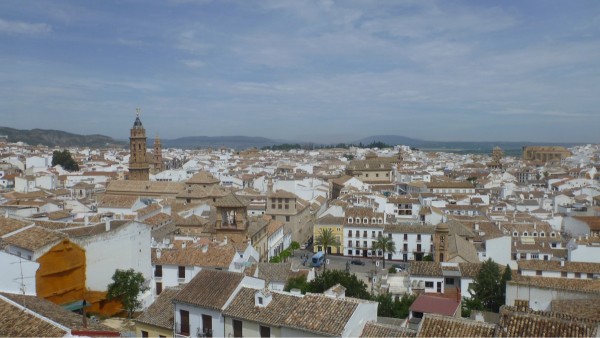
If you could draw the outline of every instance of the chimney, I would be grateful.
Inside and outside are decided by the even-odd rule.
[[[223,243],[226,244],[227,244],[227,236],[224,236]]]
[[[161,257],[161,251],[162,251],[161,249],[157,249],[156,252],[156,258],[160,259]]]
[[[266,307],[270,303],[272,299],[272,295],[270,291],[266,288],[262,290],[257,290],[255,294],[255,306],[258,307]]]
[[[84,218],[84,225],[87,226],[89,225],[89,219],[88,215],[85,215]]]
[[[207,253],[208,249],[208,244],[203,246],[202,247],[202,253]]]
[[[565,262],[564,259],[561,259],[560,263],[561,267],[564,267]]]
[[[110,231],[111,227],[110,223],[110,219],[106,218],[105,221],[105,230],[106,232]]]
[[[182,242],[181,247],[183,249],[187,248],[186,247],[186,242],[184,242],[186,241]]]

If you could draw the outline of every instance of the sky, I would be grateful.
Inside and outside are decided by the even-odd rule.
[[[281,140],[316,142],[348,142],[372,135],[398,135],[436,141],[508,141],[600,143],[600,1],[524,1],[320,0],[172,0],[68,1],[4,0],[0,4],[0,126],[22,129],[56,129],[79,134],[101,134],[120,139],[127,139],[138,109],[148,137],[174,138],[186,136],[259,136]]]

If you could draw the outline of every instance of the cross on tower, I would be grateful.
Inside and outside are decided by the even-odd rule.
[[[139,117],[141,110],[142,109],[138,107],[137,109],[136,107],[136,113],[137,117]]]

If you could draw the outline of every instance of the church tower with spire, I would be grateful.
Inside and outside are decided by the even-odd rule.
[[[147,146],[146,143],[146,133],[139,117],[139,109],[137,109],[137,115],[133,127],[130,131],[130,148],[129,171],[129,180],[144,181],[149,181],[149,166],[146,151]]]

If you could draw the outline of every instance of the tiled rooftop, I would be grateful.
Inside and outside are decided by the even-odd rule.
[[[244,275],[239,273],[230,272],[215,270],[203,269],[174,297],[174,301],[188,304],[215,310],[222,310],[226,302],[243,279]]]
[[[417,333],[417,337],[493,337],[496,325],[483,322],[479,322],[469,319],[446,316],[442,316],[433,314],[425,314],[421,322]]]
[[[261,307],[255,306],[255,293],[259,290],[247,288],[242,288],[230,304],[225,310],[223,314],[230,317],[257,322],[263,324],[273,326],[281,326],[285,324],[285,320],[294,310],[301,298],[293,295],[275,292],[271,292],[271,302],[265,307]]]
[[[503,306],[500,310],[500,321],[496,329],[495,336],[500,337],[592,337],[596,335],[598,322],[591,322],[575,317],[552,312],[532,311],[518,311],[515,307]]]
[[[63,337],[68,334],[66,331],[30,313],[23,310],[23,309],[12,304],[0,297],[0,336],[5,337]]]
[[[375,322],[367,322],[360,336],[361,337],[369,338],[388,337],[398,337],[396,338],[405,337],[416,337],[416,331],[410,329],[397,326],[393,325],[384,324]]]
[[[46,229],[38,226],[34,226],[14,234],[3,239],[5,243],[32,251],[35,251],[49,245],[57,242],[67,237],[65,234],[59,232]]]
[[[335,299],[319,294],[307,294],[296,303],[294,310],[287,317],[284,322],[286,326],[292,327],[321,335],[332,336],[338,336],[342,334],[350,318],[353,314],[358,305],[356,302],[346,299]],[[327,325],[322,324],[327,323]]]
[[[178,292],[182,290],[182,287],[175,287],[171,288],[165,288],[150,307],[147,308],[135,321],[159,327],[172,329],[174,324],[174,319],[173,315],[174,311],[174,305],[172,301]]]

